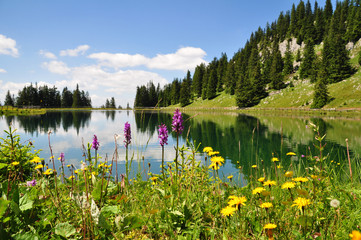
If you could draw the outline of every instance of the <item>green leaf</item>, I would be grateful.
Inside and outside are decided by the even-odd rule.
[[[8,166],[8,164],[4,163],[0,163],[0,169],[4,168]]]
[[[7,209],[9,205],[10,201],[5,200],[1,198],[0,199],[0,220]]]
[[[115,214],[119,213],[119,209],[118,206],[105,206],[107,207],[103,207],[101,210],[102,213],[109,212]]]
[[[63,223],[58,223],[55,227],[55,234],[59,235],[63,237],[67,238],[76,233],[76,229],[70,224],[67,222]]]
[[[19,233],[16,235],[14,237],[15,240],[37,240],[39,239],[38,235],[31,232],[27,232],[25,233]]]
[[[98,222],[99,226],[100,226],[105,229],[110,230],[111,230],[111,226],[110,225],[107,221],[103,214],[101,213],[99,217],[99,224]]]
[[[19,203],[19,207],[21,211],[25,211],[32,208],[33,206],[34,201],[32,200],[31,199],[28,193],[27,193],[22,197],[20,198]]]

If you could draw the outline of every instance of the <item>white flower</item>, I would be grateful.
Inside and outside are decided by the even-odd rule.
[[[330,202],[330,206],[334,208],[338,208],[340,205],[340,201],[336,199],[332,199]]]

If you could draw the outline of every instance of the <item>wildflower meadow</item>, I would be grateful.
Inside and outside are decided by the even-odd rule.
[[[186,145],[180,146],[178,139],[184,128],[182,114],[178,109],[174,113],[172,127],[159,122],[159,151],[163,151],[159,174],[155,174],[145,168],[137,171],[132,171],[132,162],[142,160],[133,159],[128,147],[132,143],[131,126],[127,121],[124,125],[124,136],[115,136],[115,149],[111,159],[97,154],[102,142],[95,134],[91,142],[84,146],[81,169],[67,163],[66,153],[60,153],[59,157],[54,156],[51,147],[51,132],[47,133],[51,155],[49,159],[39,159],[40,150],[36,150],[33,144],[21,140],[15,129],[10,125],[5,138],[0,139],[0,239],[223,239],[361,239],[360,227],[361,219],[361,177],[359,161],[351,158],[340,159],[341,165],[331,164],[328,154],[324,152],[324,136],[320,135],[317,126],[311,124],[315,137],[315,144],[309,148],[317,148],[317,155],[312,155],[311,151],[297,162],[282,166],[282,160],[302,154],[295,152],[290,152],[249,163],[253,172],[245,177],[241,165],[237,174],[225,176],[220,173],[226,160],[217,149],[188,141]],[[164,145],[168,145],[168,134],[175,134],[174,159],[164,159]],[[118,168],[118,151],[126,151],[125,172],[120,172]],[[272,167],[265,167],[265,161],[270,161]]]

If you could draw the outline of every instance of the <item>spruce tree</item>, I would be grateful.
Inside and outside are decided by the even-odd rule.
[[[193,85],[192,83],[193,90],[192,88],[194,95],[195,93],[196,97],[201,97],[202,93],[202,87],[203,75],[205,74],[205,70],[206,68],[204,63],[201,63],[200,65],[195,68],[195,71],[193,77]]]
[[[15,101],[13,97],[11,95],[9,90],[8,89],[5,99],[4,106],[13,106],[14,108],[15,102]]]
[[[212,98],[216,97],[217,89],[217,73],[216,69],[212,69],[209,76],[208,80],[207,89],[207,97],[208,99],[212,99]]]
[[[180,92],[180,103],[182,107],[183,107],[189,104],[190,102],[191,97],[191,93],[189,83],[186,79],[182,81]]]
[[[287,44],[284,60],[284,67],[283,71],[285,75],[293,73],[293,58],[292,54],[290,50],[290,42],[287,43]]]
[[[80,102],[80,95],[79,86],[77,83],[76,90],[74,90],[73,95],[73,100],[72,107],[75,108],[79,107],[80,105],[79,106]]]
[[[284,87],[283,76],[282,72],[283,70],[283,62],[280,50],[279,49],[278,42],[279,41],[275,40],[273,45],[272,54],[272,62],[270,74],[270,78],[271,82],[270,83],[270,87],[273,89],[278,90]]]
[[[314,91],[313,104],[312,102],[311,108],[321,108],[327,104],[330,98],[328,93],[327,84],[327,74],[325,70],[325,69],[324,65],[320,70],[318,75],[318,79],[314,87]]]
[[[304,52],[304,56],[301,63],[300,68],[300,78],[303,79],[310,77],[314,74],[314,62],[316,58],[316,54],[315,54],[313,41],[312,39],[308,39],[307,41],[306,39],[306,44]]]

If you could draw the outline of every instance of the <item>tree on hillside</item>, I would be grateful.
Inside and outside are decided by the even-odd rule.
[[[69,91],[67,87],[64,87],[62,92],[61,101],[61,107],[64,108],[68,108],[72,106],[73,99],[73,95],[71,91]]]
[[[283,73],[287,75],[288,74],[294,73],[293,72],[293,58],[292,54],[290,50],[290,44],[288,41],[287,45],[284,59],[284,66]]]
[[[180,95],[180,102],[182,107],[183,107],[189,104],[191,99],[191,93],[189,83],[185,78],[181,84]]]
[[[314,62],[316,58],[316,56],[314,48],[314,44],[312,39],[307,39],[304,51],[304,55],[302,61],[300,65],[300,78],[303,79],[310,77],[312,77],[315,73],[314,66]]]
[[[327,104],[330,98],[328,93],[327,84],[327,74],[325,70],[325,69],[324,65],[320,70],[319,72],[318,79],[314,87],[314,93],[313,102],[311,106],[311,108],[321,108]]]
[[[283,76],[282,71],[283,73],[283,62],[280,50],[279,51],[278,41],[274,41],[272,52],[272,63],[271,67],[270,78],[271,82],[270,83],[270,87],[273,89],[278,90],[284,87]]]
[[[14,108],[15,104],[15,101],[13,97],[11,95],[9,90],[8,89],[5,99],[4,106],[13,106]]]
[[[201,63],[200,65],[195,68],[195,71],[193,77],[193,85],[192,83],[193,90],[192,88],[194,95],[195,93],[196,97],[201,97],[202,93],[202,81],[204,73],[206,68],[204,63]]]
[[[224,90],[223,88],[223,84],[225,83],[226,74],[227,70],[228,59],[226,53],[222,53],[222,55],[218,62],[217,71],[217,80],[218,78],[217,87],[217,91],[220,92]]]
[[[216,69],[212,69],[209,76],[207,88],[207,98],[210,99],[214,98],[216,96],[217,90],[217,73]]]

